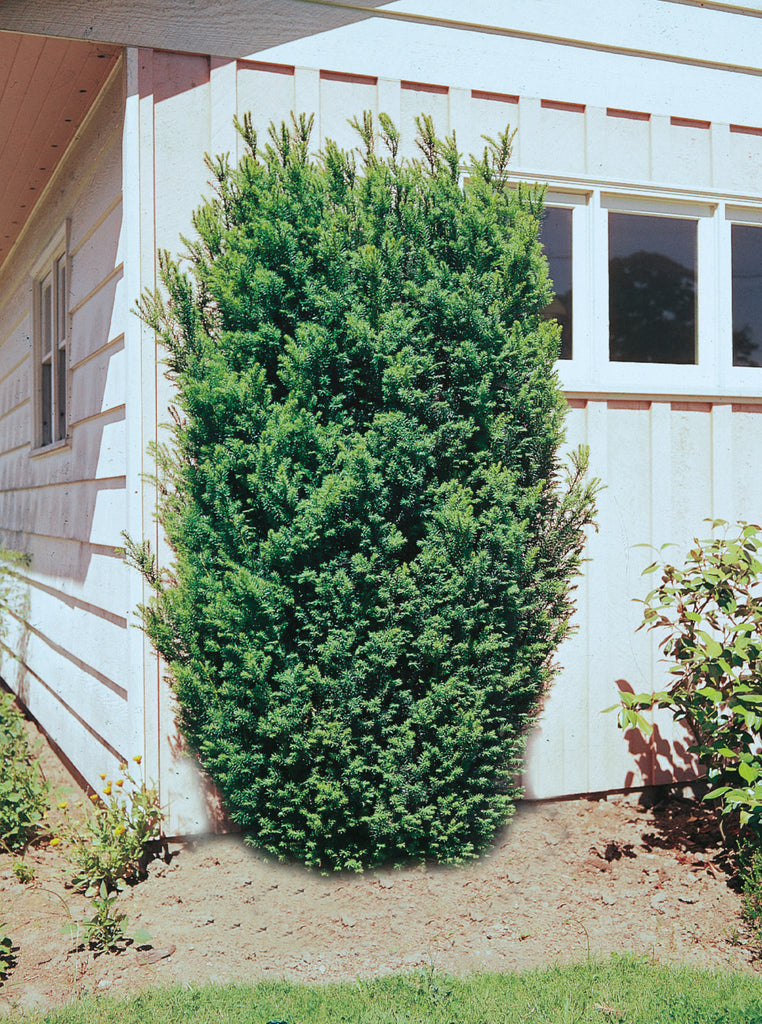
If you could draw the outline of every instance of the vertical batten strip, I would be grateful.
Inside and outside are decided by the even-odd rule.
[[[579,708],[579,716],[585,727],[580,729],[578,778],[562,780],[562,785],[556,787],[556,792],[589,792],[600,788],[600,772],[594,771],[594,762],[605,770],[604,745],[601,741],[606,723],[601,720],[599,697],[603,687],[613,686],[610,667],[609,648],[611,641],[607,611],[611,603],[609,591],[611,585],[617,585],[619,581],[612,581],[607,567],[606,546],[616,534],[608,528],[614,523],[616,515],[609,492],[603,489],[598,499],[598,532],[589,532],[586,556],[588,560],[581,590],[585,608],[584,625],[586,637],[586,684],[578,696],[583,706]],[[606,481],[609,477],[608,464],[609,413],[606,400],[587,402],[585,413],[585,442],[590,448],[590,476]]]
[[[314,114],[315,119],[311,139],[311,151],[316,152],[323,147],[325,141],[322,136],[320,102],[320,70],[301,67],[296,67],[294,71],[294,111],[297,117],[303,113],[308,116]]]
[[[712,517],[726,519],[732,522],[735,517],[733,494],[732,410],[731,403],[713,403],[711,414],[711,473]]]
[[[378,113],[387,113],[398,129],[401,125],[401,88],[400,81],[379,77],[377,84],[377,105]]]
[[[235,165],[239,158],[239,136],[232,122],[237,112],[237,61],[216,57],[211,57],[210,65],[210,156],[215,157],[228,152],[231,164]]]
[[[465,89],[451,88],[448,97],[448,135],[455,131],[458,149],[466,159],[472,149],[471,138],[472,119],[470,115],[471,103],[470,93]]]
[[[144,288],[155,288],[154,160],[153,151],[153,51],[146,48],[128,48],[126,52],[127,81],[122,161],[124,282],[126,296],[137,298]],[[135,539],[150,538],[155,545],[157,528],[149,508],[154,492],[144,475],[151,472],[146,460],[147,429],[153,435],[155,424],[155,404],[156,346],[153,334],[136,316],[125,319],[126,411],[126,530]],[[129,687],[128,694],[129,738],[124,739],[130,755],[140,754],[145,758],[146,772],[161,783],[158,729],[157,659],[142,631],[127,629]],[[128,574],[128,600],[131,610],[148,601],[145,582],[135,571]]]
[[[649,417],[650,437],[650,544],[656,548],[675,540],[672,518],[672,411],[670,402],[653,401],[651,405]],[[661,654],[657,644],[660,638],[653,632],[650,636],[650,684],[655,687],[662,671]],[[664,738],[673,739],[674,724],[668,712],[650,712],[649,719],[659,727],[660,733]],[[648,778],[644,779],[645,784],[655,783],[655,774],[658,770],[655,738],[653,735],[648,742]],[[644,597],[650,588],[647,577],[642,582],[642,593],[637,597]],[[654,559],[649,554],[643,562],[644,566]]]

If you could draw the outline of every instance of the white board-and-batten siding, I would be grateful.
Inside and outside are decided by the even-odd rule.
[[[462,151],[479,150],[480,137],[518,126],[512,169],[516,178],[549,182],[548,203],[572,208],[575,221],[574,270],[574,359],[558,366],[569,404],[568,446],[584,443],[591,447],[591,471],[606,484],[599,498],[598,531],[590,534],[586,568],[577,590],[576,630],[557,655],[561,670],[530,740],[525,784],[528,795],[539,798],[614,789],[694,776],[684,736],[661,716],[654,742],[621,736],[614,715],[601,713],[614,702],[621,682],[640,692],[662,684],[665,674],[652,635],[636,631],[649,581],[639,575],[654,555],[638,545],[676,542],[682,553],[693,536],[706,534],[705,517],[762,519],[762,486],[749,478],[748,455],[762,444],[759,369],[733,367],[730,322],[729,229],[734,218],[753,223],[762,219],[762,133],[748,109],[723,121],[682,117],[683,106],[662,100],[659,114],[643,109],[643,95],[617,93],[618,106],[585,104],[563,92],[522,94],[518,90],[494,91],[474,67],[474,88],[448,87],[445,74],[430,82],[337,71],[338,53],[325,69],[261,60],[222,60],[140,51],[158,87],[154,93],[156,244],[177,252],[204,183],[202,162],[205,151],[240,156],[241,144],[231,122],[249,110],[263,145],[270,121],[288,120],[292,111],[315,114],[313,145],[317,150],[331,137],[348,149],[359,143],[347,120],[366,110],[388,112],[403,132],[403,155],[415,156],[415,116],[430,113],[440,134],[455,130]],[[608,209],[696,217],[699,237],[699,358],[696,366],[635,365],[608,362],[608,297],[606,216]],[[174,170],[181,153],[188,185],[180,190]],[[358,24],[341,32],[356,35],[367,30]],[[160,409],[170,396],[160,383]],[[275,55],[286,59],[292,50],[282,47]]]
[[[128,715],[127,631],[131,610],[127,602],[127,571],[117,550],[125,520],[125,473],[124,304],[120,242],[122,223],[122,128],[124,117],[124,75],[122,66],[116,68],[78,133],[0,273],[0,463],[0,543],[31,555],[31,567],[19,569],[0,666],[1,674],[89,783],[97,785],[99,771],[112,771],[119,759],[130,756],[138,739]],[[63,229],[68,236],[69,442],[62,447],[34,455],[35,445],[33,318],[33,274],[41,256]]]

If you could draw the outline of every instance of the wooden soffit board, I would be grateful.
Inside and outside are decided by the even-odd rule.
[[[386,5],[389,0],[223,0],[114,0],[69,0],[64,4],[56,0],[0,0],[0,29],[36,34],[206,54],[235,58],[251,56],[256,52],[353,23],[372,16],[373,9]]]
[[[0,31],[0,264],[1,266],[119,56],[120,48],[79,41],[38,37]]]

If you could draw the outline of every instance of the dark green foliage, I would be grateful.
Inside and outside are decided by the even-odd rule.
[[[550,678],[549,657],[569,627],[569,590],[593,507],[594,486],[583,484],[584,457],[574,459],[563,488],[556,479],[565,405],[554,373],[559,330],[539,317],[551,292],[537,237],[542,196],[535,190],[506,188],[507,135],[472,162],[464,189],[454,139],[438,140],[428,118],[419,123],[420,162],[399,161],[395,127],[382,115],[380,131],[390,155],[377,156],[372,120],[364,115],[360,166],[330,143],[317,163],[308,157],[309,120],[271,131],[271,143],[260,153],[249,122],[238,126],[249,148],[237,169],[210,161],[217,192],[194,216],[199,241],[189,242],[192,278],[164,253],[160,265],[167,296],[144,295],[140,315],[161,334],[177,391],[173,444],[158,451],[161,492],[159,516],[177,560],[169,573],[159,573],[147,548],[130,551],[156,592],[144,615],[146,631],[171,668],[186,735],[224,794],[230,813],[260,847],[323,868],[353,868],[411,856],[452,862],[476,854],[510,816],[526,731]]]

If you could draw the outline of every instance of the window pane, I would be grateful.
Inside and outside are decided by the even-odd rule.
[[[57,299],[56,318],[57,324],[56,339],[59,346],[65,344],[66,338],[66,272],[65,257],[61,257],[57,262],[56,266],[57,270]]]
[[[44,356],[51,352],[52,344],[52,282],[51,275],[49,274],[42,282],[40,288],[40,329],[41,355]]]
[[[561,327],[561,336],[560,359],[572,359],[572,210],[555,207],[547,207],[544,212],[539,237],[549,264],[549,272],[554,288],[554,298],[544,311],[544,316],[557,320]]]
[[[59,348],[58,353],[57,380],[56,388],[57,402],[57,428],[56,439],[63,439],[66,435],[66,348]]]
[[[41,444],[46,445],[52,443],[52,367],[49,361],[41,366]]]
[[[731,225],[732,258],[732,300],[733,366],[762,366],[762,226]]]
[[[610,357],[611,361],[688,364],[696,363],[696,302],[697,224],[695,220],[641,215],[609,213],[609,313]]]

